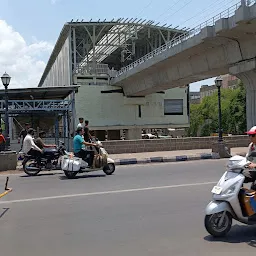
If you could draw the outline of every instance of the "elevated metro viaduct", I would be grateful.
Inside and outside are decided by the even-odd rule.
[[[246,1],[243,0],[235,5],[193,29],[177,37],[139,59],[122,68],[111,81],[111,85],[121,86],[126,96],[144,96],[161,90],[165,90],[209,78],[229,73],[236,76],[243,81],[247,91],[247,123],[248,129],[256,124],[256,0]]]
[[[75,120],[72,125],[74,131],[80,116],[90,121],[90,128],[97,131],[97,136],[101,139],[105,139],[105,132],[107,129],[108,139],[120,139],[121,136],[120,131],[125,130],[125,135],[127,139],[141,139],[141,129],[162,128],[183,128],[189,126],[189,113],[188,109],[189,103],[189,87],[185,84],[177,88],[165,91],[160,90],[150,95],[137,97],[127,96],[122,87],[110,85],[111,78],[115,77],[118,71],[123,67],[135,61],[151,51],[159,47],[164,45],[169,41],[185,32],[185,29],[172,28],[169,26],[160,26],[151,21],[132,19],[117,19],[119,20],[105,21],[72,21],[65,24],[58,39],[39,83],[39,87],[43,88],[74,85],[80,85],[79,89],[74,98],[70,97],[75,103],[76,109]]]

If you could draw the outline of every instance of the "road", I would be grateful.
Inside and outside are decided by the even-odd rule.
[[[235,223],[228,237],[217,240],[212,239],[205,230],[203,224],[205,207],[211,198],[210,190],[224,170],[225,160],[205,160],[199,161],[176,163],[166,163],[150,165],[141,165],[117,167],[116,174],[112,176],[104,176],[101,172],[80,177],[74,180],[68,180],[60,173],[53,175],[44,175],[37,177],[27,177],[23,174],[10,176],[11,185],[15,190],[0,201],[0,247],[1,255],[18,256],[54,256],[86,255],[91,256],[126,256],[134,255],[138,256],[195,255],[239,255],[247,253],[255,253],[256,241],[256,228]],[[4,176],[0,176],[0,184],[4,182]]]

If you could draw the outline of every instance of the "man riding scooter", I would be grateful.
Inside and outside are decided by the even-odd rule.
[[[82,127],[78,127],[76,133],[78,134],[74,137],[73,141],[75,157],[76,156],[80,158],[81,158],[87,162],[89,167],[92,167],[94,156],[94,151],[92,150],[87,150],[82,147],[85,146],[91,146],[98,147],[98,145],[93,143],[87,142],[83,139],[84,130]]]
[[[245,132],[249,135],[251,142],[249,145],[247,154],[246,155],[247,160],[251,162],[248,166],[248,169],[243,171],[244,176],[246,177],[245,181],[246,183],[250,182],[254,182],[256,179],[256,157],[252,156],[252,153],[256,154],[256,126],[254,126],[247,132]],[[256,190],[256,185],[254,185],[252,189],[255,190]]]

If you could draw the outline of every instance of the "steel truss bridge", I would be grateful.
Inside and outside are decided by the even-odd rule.
[[[35,112],[61,112],[72,111],[72,101],[70,100],[9,100],[8,103],[8,111],[9,115],[15,114],[19,114]],[[2,115],[5,111],[5,102],[4,100],[0,100],[0,112]]]

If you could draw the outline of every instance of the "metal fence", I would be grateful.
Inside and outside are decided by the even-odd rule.
[[[71,111],[72,109],[72,101],[68,100],[9,100],[8,103],[8,112],[10,113],[15,112],[19,112],[19,113],[23,112],[38,111]],[[0,100],[0,112],[4,113],[5,107],[5,102],[4,100]]]

